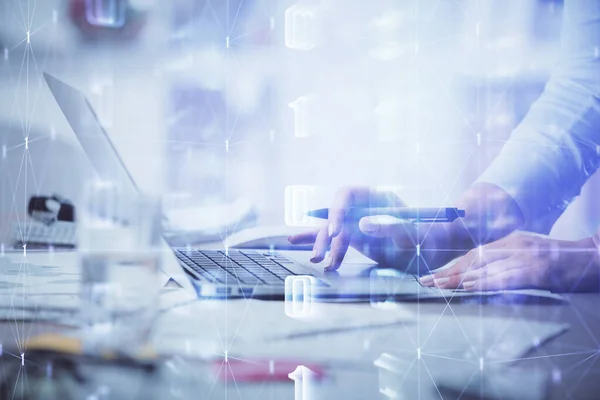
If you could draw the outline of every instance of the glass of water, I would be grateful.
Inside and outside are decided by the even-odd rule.
[[[159,277],[161,255],[159,246],[161,225],[159,197],[124,189],[113,181],[94,181],[86,186],[78,214],[78,244],[79,262],[82,274],[81,307],[82,340],[85,352],[92,353],[115,352],[135,356],[148,341],[154,320],[157,314],[160,288]]]

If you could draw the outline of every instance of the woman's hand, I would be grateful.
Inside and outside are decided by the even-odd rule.
[[[317,230],[289,237],[291,244],[314,244],[311,262],[316,263],[322,262],[330,245],[330,254],[325,270],[336,270],[340,265],[350,245],[382,266],[407,269],[408,264],[419,251],[423,262],[416,264],[426,270],[433,269],[442,265],[459,255],[463,254],[475,246],[475,237],[485,243],[492,241],[509,233],[520,226],[522,219],[519,209],[510,195],[494,185],[477,183],[464,193],[462,197],[457,201],[456,206],[466,210],[466,217],[449,223],[422,223],[416,224],[387,216],[364,217],[358,222],[346,219],[346,215],[350,207],[400,207],[406,205],[396,194],[363,187],[346,188],[339,191],[329,211],[329,219]]]
[[[417,253],[417,245],[425,263],[417,263],[427,268],[434,268],[467,251],[465,250],[451,251],[452,246],[460,249],[472,241],[463,221],[457,220],[453,223],[415,224],[409,221],[401,220],[388,216],[376,216],[364,217],[360,221],[348,220],[346,216],[350,207],[401,207],[406,205],[395,193],[380,191],[366,187],[343,188],[338,192],[332,205],[329,210],[329,219],[317,230],[289,237],[291,244],[313,244],[312,264],[322,262],[330,246],[330,251],[325,270],[330,271],[338,269],[350,245],[369,258],[386,267],[407,268]]]
[[[289,237],[291,244],[314,244],[311,262],[316,263],[322,262],[329,247],[331,247],[325,270],[329,271],[336,270],[340,265],[347,251],[349,246],[356,248],[368,257],[384,265],[398,259],[402,252],[408,248],[414,250],[414,225],[391,217],[367,217],[358,221],[347,221],[346,216],[350,207],[400,207],[406,205],[395,193],[379,191],[366,187],[351,187],[342,189],[336,194],[333,204],[329,210],[329,218],[318,230]]]
[[[575,241],[566,241],[553,239],[547,236],[527,232],[517,231],[501,239],[474,249],[461,258],[452,266],[442,271],[421,277],[421,283],[426,286],[436,286],[442,288],[457,288],[462,287],[467,290],[494,290],[528,288],[548,289],[558,291],[591,290],[598,287],[600,266],[598,250],[592,238]]]

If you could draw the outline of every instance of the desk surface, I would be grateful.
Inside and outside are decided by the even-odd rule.
[[[567,332],[531,351],[526,357],[514,364],[527,368],[540,368],[554,372],[555,381],[551,387],[551,399],[576,398],[597,398],[600,391],[600,371],[596,360],[600,352],[600,313],[598,309],[600,294],[577,294],[571,296],[569,305],[500,305],[454,304],[449,308],[444,304],[407,304],[406,306],[422,316],[440,316],[459,319],[470,316],[491,316],[543,321],[566,322],[571,326]],[[316,398],[384,398],[379,392],[377,368],[372,364],[372,360],[366,360],[362,364],[338,365],[327,372],[327,377],[317,389]],[[243,399],[274,398],[294,398],[292,381],[288,383],[268,384],[231,383],[226,386],[217,385],[211,393],[211,398],[239,398]],[[4,346],[14,345],[18,338],[46,332],[59,332],[67,328],[47,323],[25,323],[17,321],[1,323],[0,328],[0,337]],[[406,398],[440,398],[427,373],[427,368],[422,368],[419,382],[407,379],[403,388],[412,396]],[[348,334],[338,333],[327,337],[338,345],[343,344]],[[328,349],[325,345],[313,350],[326,357]],[[365,331],[365,337],[377,338],[377,330]],[[431,364],[437,361],[424,358],[424,364]],[[453,361],[444,360],[450,368]],[[443,398],[456,398],[445,394]],[[294,346],[293,340],[288,346]]]
[[[457,323],[470,318],[499,317],[509,323],[516,320],[561,323],[569,324],[570,328],[563,334],[533,349],[521,359],[514,361],[514,365],[529,369],[541,369],[550,373],[553,378],[550,387],[551,399],[576,398],[597,398],[600,391],[600,369],[596,360],[600,354],[600,294],[574,294],[569,296],[570,303],[558,305],[494,303],[454,302],[449,305],[444,302],[429,303],[404,303],[400,306],[411,311],[420,319],[439,320],[441,325],[449,321]],[[379,391],[378,368],[372,363],[382,353],[403,353],[407,359],[415,362],[408,368],[412,371],[402,378],[405,398],[435,399],[440,397],[430,376],[431,370],[450,368],[466,361],[456,358],[425,354],[418,362],[415,354],[407,354],[407,347],[397,347],[408,331],[396,325],[390,327],[322,334],[305,340],[288,340],[274,346],[279,357],[298,360],[298,354],[306,354],[309,359],[317,354],[327,369],[325,378],[316,388],[315,398],[345,398],[350,399],[385,398]],[[225,386],[218,382],[211,390],[209,398],[272,399],[294,398],[294,387],[291,381],[280,383],[258,383],[230,382]],[[16,320],[0,322],[0,342],[5,350],[21,341],[40,333],[68,331],[72,329],[44,322],[30,323]],[[382,331],[401,339],[395,342],[382,339]],[[339,353],[346,353],[354,362],[338,362]],[[60,264],[61,255],[55,253],[53,263]],[[425,341],[430,332],[424,331],[418,333]],[[443,342],[443,332],[437,332],[436,340]],[[268,330],[270,326],[256,326],[256,330]],[[442,398],[456,398],[456,396],[442,394]],[[406,341],[415,340],[408,335]],[[238,302],[234,307],[244,307]]]

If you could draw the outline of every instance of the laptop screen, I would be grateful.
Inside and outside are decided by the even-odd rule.
[[[126,193],[135,194],[138,190],[136,184],[99,121],[96,114],[83,93],[52,76],[44,72],[45,79],[54,97],[82,147],[100,178],[119,183]],[[173,255],[172,251],[167,251],[163,260],[162,269],[168,279],[173,279],[191,294],[196,293],[187,277]],[[163,247],[167,250],[167,243],[163,241]]]
[[[121,185],[123,190],[130,193],[135,193],[138,188],[118,154],[94,111],[83,93],[49,74],[44,73],[45,79],[54,97],[82,147],[92,164],[101,179],[115,182]]]

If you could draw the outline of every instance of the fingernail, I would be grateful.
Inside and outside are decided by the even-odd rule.
[[[370,233],[375,232],[379,229],[379,225],[378,221],[374,218],[364,218],[359,222],[359,226],[360,230],[366,233]]]
[[[318,262],[317,255],[317,251],[315,248],[312,253],[312,257],[310,258],[310,262],[312,263],[316,263]]]
[[[324,269],[326,271],[330,271],[333,263],[333,260],[331,256],[330,255],[327,259],[326,266]]]
[[[449,282],[450,280],[451,279],[447,277],[443,277],[441,278],[435,279],[436,286],[437,285],[443,285]]]
[[[292,240],[291,236],[288,236],[287,238],[288,242],[292,243]]]
[[[463,282],[462,287],[463,285],[463,288],[468,290],[469,289],[473,288],[475,285],[475,281],[472,281],[468,282]]]
[[[328,236],[331,237],[333,236],[334,231],[334,227],[333,223],[329,223],[328,228]]]
[[[434,281],[434,276],[432,275],[427,275],[423,276],[419,279],[422,284],[428,284]]]

